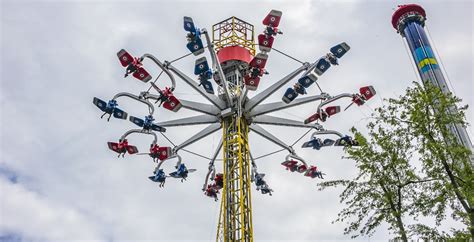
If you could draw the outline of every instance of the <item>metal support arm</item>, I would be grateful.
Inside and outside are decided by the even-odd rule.
[[[295,154],[297,153],[291,153],[293,154],[288,154],[285,159],[285,160],[289,161],[291,158],[294,159],[301,161],[307,168],[308,166],[305,160],[299,156],[297,155]]]
[[[314,62],[310,64],[308,68],[302,75],[302,77],[309,74],[309,73],[315,69],[318,63],[321,59],[324,59],[324,55],[323,57],[321,57]]]
[[[311,136],[313,138],[318,135],[333,134],[339,136],[341,138],[345,136],[340,133],[336,131],[332,130],[321,130],[319,131],[314,132]]]
[[[249,149],[249,154],[252,166],[251,171],[251,182],[254,182],[255,178],[255,173],[257,173],[257,167],[254,159],[251,152],[250,151]]]
[[[139,97],[141,96],[137,96],[130,93],[124,92],[122,92],[117,94],[112,98],[115,100],[120,97],[128,97],[132,99],[136,100],[145,104],[149,107],[150,115],[153,115],[154,111],[154,107],[152,103],[145,99]]]
[[[154,132],[150,131],[146,131],[142,129],[131,129],[121,136],[120,140],[122,141],[129,135],[133,133],[138,133],[151,135],[155,138],[154,139],[152,144],[156,144],[157,142],[157,136]]]
[[[346,93],[342,93],[344,94],[340,94],[333,97],[331,97],[321,103],[320,104],[318,107],[318,113],[322,108],[322,107],[326,105],[342,98],[351,98],[355,95],[354,94]]]
[[[145,54],[140,58],[147,58],[151,59],[154,63],[158,65],[160,69],[161,69],[167,74],[170,79],[172,85],[171,86],[171,91],[175,90],[176,86],[176,82],[173,75],[171,73],[168,69],[166,69],[165,65],[159,61],[156,57],[150,54]]]
[[[223,143],[222,136],[221,138],[215,152],[212,157],[211,160],[211,164],[214,165],[215,160],[216,160],[223,145]]]
[[[165,63],[170,71],[174,73],[199,93],[205,98],[210,101],[210,102],[221,110],[225,110],[226,106],[224,102],[214,95],[209,94],[202,88],[200,88],[196,82],[178,69],[169,64],[169,63],[165,62]]]
[[[320,94],[322,95],[317,95],[298,99],[288,104],[287,104],[283,102],[277,102],[259,105],[252,110],[248,116],[253,117],[281,110],[288,108],[297,106],[301,105],[315,101],[326,99],[330,97],[328,94]]]
[[[322,127],[318,124],[313,124],[307,123],[309,124],[304,124],[303,122],[294,120],[277,117],[265,115],[261,115],[252,119],[252,123],[259,124],[264,124],[282,126],[292,127],[309,128],[314,128],[318,130]]]
[[[178,168],[182,161],[182,158],[177,154],[175,154],[171,156],[164,160],[160,161],[155,169],[155,172],[157,172],[160,168],[162,164],[166,161],[176,158],[177,158],[177,162],[175,167]]]
[[[209,164],[209,167],[208,172],[205,179],[205,182],[202,189],[204,191],[207,187],[208,182],[210,177],[211,177],[212,180],[215,175],[215,170],[214,163],[223,145],[223,142],[222,137],[213,155]]]
[[[181,103],[183,108],[186,108],[194,111],[203,113],[211,115],[215,115],[213,116],[220,114],[221,110],[217,108],[213,105],[202,103],[185,100],[180,100]]]
[[[208,124],[215,123],[219,122],[219,120],[216,116],[204,115],[200,115],[196,116],[185,118],[168,121],[160,122],[156,124],[163,127],[188,126],[191,125]]]
[[[186,108],[195,111],[215,116],[220,114],[221,110],[216,107],[216,106],[208,104],[196,102],[185,100],[180,100],[180,102],[183,108]],[[157,101],[160,100],[160,96],[155,94],[152,94],[148,92],[143,92],[139,95],[145,99],[149,99]]]
[[[175,147],[174,146],[173,153],[179,152],[178,151],[181,149],[192,144],[197,141],[215,132],[221,128],[221,123],[216,123],[210,125],[193,136],[179,145]]]
[[[208,31],[204,28],[203,30],[202,28],[202,32],[205,35],[207,43],[207,47],[210,54],[213,68],[214,69],[216,70],[223,85],[227,101],[228,101],[229,107],[233,107],[233,102],[228,86],[227,81],[224,74],[218,59],[212,43],[210,39]]]
[[[255,96],[249,100],[246,104],[245,111],[250,112],[253,108],[259,104],[284,85],[295,77],[300,73],[305,70],[306,70],[310,67],[310,63],[305,63],[300,67],[269,87]]]
[[[274,143],[283,148],[288,150],[290,153],[294,153],[294,152],[293,148],[287,145],[282,141],[273,135],[269,132],[264,129],[260,126],[256,124],[253,124],[249,126],[250,130],[251,130],[263,137]]]

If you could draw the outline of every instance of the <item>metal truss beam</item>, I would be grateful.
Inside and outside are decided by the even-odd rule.
[[[250,111],[256,106],[259,104],[284,85],[295,77],[300,73],[303,71],[308,69],[310,65],[309,63],[305,63],[300,67],[269,87],[258,94],[249,100],[246,104],[245,111],[249,112]]]
[[[297,106],[301,105],[315,101],[322,100],[327,98],[330,96],[327,94],[323,94],[321,95],[317,95],[298,99],[288,104],[285,103],[280,101],[280,102],[269,103],[267,104],[262,104],[257,106],[250,112],[249,117],[253,117],[273,112],[282,110],[288,108]]]
[[[185,118],[168,121],[157,123],[157,125],[164,127],[184,126],[195,125],[205,124],[218,123],[219,121],[218,117],[214,116],[206,115],[199,115],[197,116],[196,116]]]
[[[192,144],[197,141],[215,132],[220,129],[221,129],[221,123],[214,123],[205,128],[198,133],[193,136],[181,144],[177,146],[173,149],[174,153],[175,153],[181,149]]]
[[[265,115],[261,115],[252,119],[252,123],[257,124],[264,124],[281,126],[294,127],[307,128],[311,128],[320,129],[320,126],[316,124],[304,124],[303,122],[295,120],[288,119],[277,117]]]
[[[194,111],[203,113],[216,116],[216,115],[220,114],[221,110],[216,107],[216,106],[208,104],[196,102],[185,100],[180,100],[181,103],[183,108],[189,109]]]
[[[234,241],[249,242],[253,241],[252,211],[251,204],[251,177],[250,167],[251,167],[248,150],[248,125],[245,119],[240,117],[231,117],[223,121],[223,133],[224,167],[223,171],[224,179],[224,184],[222,194],[222,209],[219,217],[218,232],[217,239],[219,239],[219,234],[223,234],[223,241]]]
[[[181,79],[189,85],[199,93],[205,98],[210,101],[210,102],[221,110],[225,109],[226,108],[226,104],[216,96],[214,95],[208,94],[204,89],[199,87],[197,83],[191,78],[167,62],[166,63],[167,67],[170,71],[174,73]]]
[[[274,143],[283,148],[288,150],[290,153],[294,153],[294,152],[293,148],[287,145],[282,141],[273,135],[269,132],[264,129],[260,126],[256,124],[253,124],[249,126],[250,130],[251,130],[263,137]]]

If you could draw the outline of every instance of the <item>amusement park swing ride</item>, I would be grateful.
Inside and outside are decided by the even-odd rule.
[[[264,31],[257,38],[255,45],[254,26],[236,17],[231,17],[214,25],[211,32],[196,27],[191,17],[184,17],[184,29],[187,33],[187,49],[191,52],[188,56],[196,56],[193,78],[187,75],[167,61],[161,61],[149,53],[136,58],[122,48],[117,54],[120,64],[126,69],[125,78],[130,75],[146,84],[150,83],[148,91],[142,91],[138,95],[126,92],[119,93],[107,102],[95,97],[92,102],[104,113],[101,118],[108,114],[108,121],[112,117],[130,121],[139,127],[128,131],[121,136],[117,142],[108,142],[108,147],[122,157],[127,153],[131,155],[139,153],[137,147],[128,143],[127,137],[132,134],[150,135],[154,138],[148,154],[156,165],[150,180],[159,183],[159,187],[163,187],[168,177],[178,178],[183,182],[194,169],[188,169],[178,152],[184,148],[218,131],[222,132],[222,137],[209,163],[208,170],[202,189],[205,195],[218,201],[218,193],[222,194],[220,201],[220,211],[216,241],[253,241],[253,234],[251,200],[251,182],[255,183],[258,192],[271,195],[272,190],[264,179],[265,174],[258,172],[256,164],[250,152],[248,136],[249,132],[254,132],[286,150],[288,154],[281,164],[291,172],[300,173],[309,178],[323,178],[323,173],[314,165],[310,164],[296,154],[295,150],[261,126],[261,124],[314,129],[311,139],[303,144],[303,148],[320,149],[327,146],[354,146],[358,143],[350,137],[334,130],[326,130],[321,124],[342,110],[339,106],[329,106],[338,99],[349,99],[350,104],[362,105],[376,94],[372,86],[361,87],[358,93],[345,93],[333,95],[321,91],[318,95],[299,97],[306,95],[308,87],[318,82],[318,78],[339,61],[350,49],[349,44],[341,43],[333,46],[328,53],[312,63],[305,63],[250,99],[247,94],[256,91],[266,72],[265,67],[271,50],[284,54],[273,47],[274,39],[283,32],[278,28],[282,15],[281,11],[273,10],[263,19]],[[165,133],[168,127],[199,125],[205,124],[209,125],[182,143],[171,147],[159,146],[156,133]],[[267,115],[273,112],[319,101],[316,112],[305,120],[294,120]],[[189,109],[202,114],[196,116],[161,122],[155,122],[154,113],[156,107],[162,107],[172,112],[177,112],[182,108]],[[142,119],[131,115],[119,108],[117,100],[125,97],[142,103],[148,107],[150,113]],[[202,103],[180,99],[173,94],[177,87],[175,77],[183,81],[206,99],[210,103]],[[261,103],[274,93],[294,79],[297,80],[292,87],[288,87],[284,93],[281,102]],[[162,70],[155,81],[151,82],[152,76],[144,67],[150,60]],[[163,72],[172,85],[162,88],[158,87],[156,82]],[[174,161],[176,170],[166,174],[161,164]],[[223,171],[217,171],[214,164],[222,148]],[[207,50],[211,58],[210,64],[205,57],[199,57]],[[336,135],[337,139],[319,138],[319,136]]]

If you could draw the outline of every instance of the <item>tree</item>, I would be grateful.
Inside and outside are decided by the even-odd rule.
[[[431,184],[425,197],[443,198],[441,199],[423,199],[427,206],[438,207],[440,213],[447,205],[453,210],[452,217],[466,224],[466,230],[453,230],[458,239],[474,239],[474,177],[471,150],[462,145],[451,130],[454,125],[466,126],[465,113],[468,107],[458,105],[462,101],[450,93],[446,95],[438,88],[427,83],[423,87],[415,82],[415,87],[407,90],[406,95],[397,100],[391,100],[392,104],[403,109],[399,118],[413,131],[410,135],[418,144],[417,152],[419,153],[424,173],[434,180]],[[439,213],[437,219],[443,218]]]
[[[370,236],[383,221],[390,225],[389,230],[396,233],[398,238],[405,241],[414,236],[430,239],[444,239],[448,235],[422,224],[406,224],[403,219],[409,217],[416,219],[420,216],[434,217],[437,226],[445,219],[446,209],[449,205],[453,210],[452,217],[464,222],[472,233],[474,219],[473,212],[473,187],[474,178],[469,160],[470,150],[459,144],[449,129],[453,125],[466,125],[464,114],[467,107],[454,108],[460,100],[450,94],[446,95],[436,88],[427,84],[425,89],[416,83],[414,88],[408,88],[405,94],[397,99],[389,99],[387,105],[376,109],[368,126],[368,138],[356,129],[352,130],[361,147],[349,147],[345,149],[349,158],[354,160],[359,172],[354,180],[339,180],[320,183],[320,190],[335,186],[346,186],[339,199],[347,205],[338,215],[337,221],[350,221],[344,232],[347,234],[356,232],[355,237],[361,234]],[[456,238],[469,238],[465,230],[454,230]],[[414,163],[418,165],[422,169],[415,169]]]
[[[417,193],[415,184],[425,182],[416,175],[415,168],[411,166],[409,162],[415,152],[408,134],[410,131],[407,125],[395,120],[389,120],[381,118],[382,115],[395,116],[398,112],[395,106],[390,106],[377,109],[375,119],[367,125],[369,132],[369,140],[358,131],[354,129],[355,137],[360,146],[356,148],[345,148],[349,158],[355,160],[359,173],[354,180],[339,180],[320,183],[320,190],[339,185],[346,186],[339,198],[347,205],[338,215],[337,222],[350,220],[349,225],[344,231],[345,234],[352,234],[353,239],[359,235],[372,235],[375,230],[382,222],[386,222],[390,225],[389,230],[395,232],[401,240],[408,241],[407,226],[403,221],[403,217],[411,212],[414,205],[413,194]]]

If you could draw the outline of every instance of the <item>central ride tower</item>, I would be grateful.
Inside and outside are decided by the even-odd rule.
[[[251,166],[248,139],[249,125],[243,114],[243,109],[247,91],[243,81],[242,70],[246,70],[250,62],[255,55],[254,26],[236,17],[231,17],[212,26],[212,40],[226,80],[229,84],[229,95],[233,100],[233,112],[229,111],[229,115],[222,118],[223,136],[223,170],[224,182],[216,241],[253,241],[252,211],[251,202]],[[219,88],[219,95],[225,95],[225,90]]]
[[[196,169],[187,169],[179,153],[185,151],[209,160],[208,170],[203,187],[204,195],[218,200],[217,193],[222,194],[216,241],[238,241],[253,242],[253,237],[251,195],[250,184],[255,181],[256,190],[271,195],[272,190],[263,178],[264,173],[258,173],[255,160],[283,151],[289,152],[282,164],[288,171],[298,173],[310,178],[323,178],[323,173],[318,168],[297,155],[293,147],[313,129],[315,130],[310,141],[304,143],[302,148],[318,149],[324,146],[350,146],[355,145],[351,137],[332,130],[327,130],[319,123],[339,112],[340,106],[326,106],[342,98],[351,98],[351,103],[360,106],[375,95],[375,90],[371,85],[359,88],[360,93],[344,93],[334,96],[324,93],[296,99],[300,95],[307,94],[306,89],[314,83],[333,65],[338,65],[338,60],[351,48],[344,42],[330,48],[330,52],[311,63],[301,61],[272,47],[275,36],[283,32],[278,28],[282,12],[272,9],[262,22],[265,27],[264,31],[257,37],[259,53],[256,55],[254,26],[235,17],[229,18],[214,25],[211,33],[204,28],[197,28],[192,18],[185,16],[183,20],[187,42],[186,47],[191,53],[170,61],[161,61],[151,54],[146,53],[139,57],[134,57],[123,48],[116,54],[126,72],[125,77],[130,75],[144,83],[151,81],[152,75],[142,66],[145,59],[154,63],[161,71],[148,89],[136,95],[128,92],[117,93],[108,103],[94,96],[93,103],[103,112],[118,119],[126,119],[128,114],[117,106],[117,98],[126,97],[146,105],[149,112],[144,120],[131,115],[129,120],[143,129],[131,129],[116,142],[108,142],[109,149],[122,155],[126,152],[134,155],[139,151],[125,139],[131,132],[155,136],[148,154],[156,164],[150,180],[158,183],[162,189],[167,176],[184,180]],[[255,92],[263,75],[268,74],[265,67],[271,49],[302,64],[287,75],[274,82],[251,98],[247,97],[248,90]],[[222,139],[212,157],[208,158],[185,149],[222,128]],[[278,117],[267,114],[313,102],[321,102],[317,106],[317,112],[304,121]],[[249,149],[249,130],[280,147],[281,149],[253,159]],[[265,129],[260,125],[270,125],[286,127],[310,129],[290,146]],[[163,134],[167,128],[207,124],[209,125],[180,144],[175,144]],[[155,106],[152,102],[163,104],[158,106],[173,112],[183,108],[202,113],[195,116],[153,123]],[[210,103],[204,103],[178,99],[173,93],[176,88],[175,76],[191,87]],[[198,82],[173,65],[177,61],[192,54],[196,56],[203,54],[206,49],[211,58],[212,69],[204,56],[196,59],[194,69]],[[288,88],[280,101],[260,104],[285,85],[298,76],[297,82],[293,86]],[[221,148],[223,149],[223,172],[217,174],[214,164]],[[158,146],[156,133],[160,133],[174,147]],[[315,135],[338,135],[338,139],[325,144]],[[158,87],[160,75],[165,74],[172,84],[163,88]],[[176,160],[175,170],[167,175],[162,165]],[[210,81],[211,77],[217,85],[217,96]],[[155,89],[156,93],[151,93],[151,88]]]

